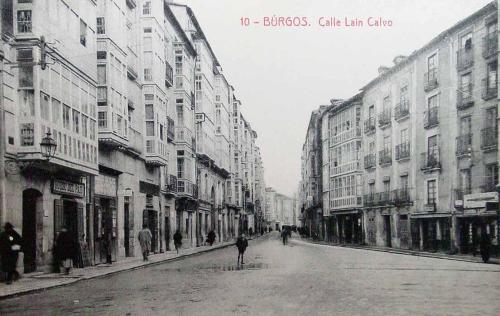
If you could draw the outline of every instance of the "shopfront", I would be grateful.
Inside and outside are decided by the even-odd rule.
[[[117,210],[117,186],[118,176],[100,172],[98,177],[95,178],[94,214],[94,261],[96,264],[101,263],[110,263],[117,260],[118,241]]]
[[[412,214],[411,223],[412,241],[414,249],[433,252],[438,252],[436,251],[445,252],[451,250],[451,227],[452,222],[451,213],[437,213],[435,214]]]

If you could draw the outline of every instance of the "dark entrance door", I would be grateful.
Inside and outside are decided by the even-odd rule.
[[[41,212],[41,199],[42,195],[39,191],[32,189],[23,190],[23,213],[22,232],[22,236],[24,243],[23,252],[24,250],[24,273],[28,273],[36,271],[37,267],[37,254],[41,256],[41,241],[43,233],[43,220]]]
[[[165,239],[166,251],[169,251],[170,249],[170,233],[171,235],[170,228],[170,217],[166,216],[165,219]]]
[[[124,240],[125,254],[127,257],[131,256],[130,249],[130,224],[129,203],[125,203],[124,206]]]
[[[384,216],[383,215],[384,221],[384,228],[386,236],[386,246],[388,247],[392,247],[392,242],[390,216],[386,216],[388,215]]]
[[[158,250],[157,246],[158,244],[158,220],[157,211],[151,209],[147,209],[143,211],[143,224],[145,224],[150,230],[152,234],[151,247],[151,251],[155,254]]]

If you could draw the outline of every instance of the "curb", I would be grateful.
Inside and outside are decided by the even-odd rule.
[[[354,249],[381,252],[411,256],[424,257],[445,260],[458,261],[474,263],[483,264],[485,263],[471,259],[466,258],[450,257],[443,255],[435,255],[427,253],[424,253],[416,251],[406,251],[396,250],[365,247],[358,246],[352,245],[337,245],[322,243],[300,240],[305,243],[334,247]],[[489,261],[487,264],[499,265],[500,263],[492,261]]]
[[[235,241],[227,244],[218,246],[211,248],[200,250],[201,251],[186,254],[182,254],[176,257],[171,258],[167,258],[158,261],[146,263],[136,266],[129,267],[114,271],[106,272],[102,274],[93,276],[84,276],[80,278],[67,280],[68,282],[60,284],[51,285],[43,287],[31,289],[23,290],[19,292],[4,295],[0,295],[0,301],[7,299],[24,295],[36,293],[45,291],[51,289],[68,286],[83,281],[94,279],[102,278],[129,271],[137,270],[161,264],[191,257],[213,251],[226,248],[235,245]],[[252,240],[258,240],[257,238]]]

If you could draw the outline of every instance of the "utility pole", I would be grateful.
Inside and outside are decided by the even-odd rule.
[[[5,128],[5,115],[4,104],[3,81],[3,66],[4,62],[3,39],[2,20],[0,17],[0,224],[2,228],[6,218],[5,193],[5,156],[6,150],[5,135],[6,137]],[[3,1],[0,1],[0,15],[3,11]]]

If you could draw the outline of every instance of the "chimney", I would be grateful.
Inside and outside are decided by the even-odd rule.
[[[380,76],[381,75],[389,70],[389,67],[385,66],[381,66],[378,68],[378,72]]]
[[[397,65],[405,60],[407,57],[403,55],[397,55],[393,60],[394,65]]]

